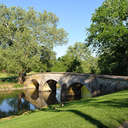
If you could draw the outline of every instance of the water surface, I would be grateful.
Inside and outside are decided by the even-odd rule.
[[[24,112],[29,110],[33,110],[37,109],[53,104],[57,104],[59,102],[59,98],[57,101],[57,98],[56,93],[46,92],[40,92],[34,89],[26,89],[28,90],[14,91],[3,91],[5,92],[1,91],[0,94],[0,118],[5,117],[12,115],[13,115]]]
[[[82,89],[85,93],[81,93],[80,95],[78,90],[76,94],[71,90],[69,89],[68,95],[64,95],[62,99],[61,97],[62,95],[60,93],[60,88],[57,88],[56,91],[50,92],[43,92],[33,89],[29,89],[17,91],[1,91],[0,94],[0,118],[5,117],[12,115],[19,114],[26,111],[38,109],[45,107],[49,105],[56,104],[62,102],[74,100],[78,100],[82,97],[83,97],[82,95],[87,93],[86,90]],[[86,96],[87,95],[83,96],[86,97]],[[64,101],[61,101],[62,100]]]

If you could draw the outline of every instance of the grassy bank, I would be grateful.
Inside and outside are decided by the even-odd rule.
[[[17,77],[15,74],[3,73],[0,72],[0,90],[14,88],[21,88],[24,86],[22,84],[18,84]]]
[[[116,128],[126,120],[128,120],[128,90],[124,91],[123,91],[116,93],[99,97],[87,99],[87,100],[81,99],[83,100],[71,102],[64,105],[64,107],[54,106],[56,107],[53,106],[50,108],[39,110],[33,112],[29,112],[20,116],[18,116],[9,120],[1,120],[0,123],[0,128],[50,128]]]
[[[4,84],[7,83],[5,84],[10,83],[17,83],[17,76],[15,74],[3,73],[0,72],[0,84]]]
[[[18,78],[17,74],[12,74],[4,72],[0,72],[0,85],[3,84],[14,84],[18,82]],[[31,72],[29,73],[26,74],[29,75],[37,74],[37,72]]]

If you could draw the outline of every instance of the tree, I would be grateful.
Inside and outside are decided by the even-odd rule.
[[[70,64],[68,64],[69,69],[67,70],[73,69],[70,67],[73,67],[77,69],[77,72],[93,73],[95,73],[97,72],[97,63],[96,58],[91,55],[91,51],[90,50],[87,46],[87,44],[80,42],[76,42],[74,45],[69,47],[67,51],[67,57],[68,55],[70,59],[69,60]],[[78,70],[79,68],[79,72]]]
[[[57,59],[56,60],[54,64],[51,69],[52,72],[66,72],[67,66],[65,64],[65,60],[64,56],[62,56]]]
[[[68,54],[65,55],[59,58],[58,59],[52,68],[52,71],[61,72],[80,72],[78,73],[83,72],[81,65],[81,63],[77,57],[74,57],[68,56]]]
[[[21,77],[25,72],[29,72],[35,69],[39,70],[40,68],[43,72],[47,67],[43,66],[47,63],[49,63],[49,59],[46,59],[46,52],[50,54],[50,56],[53,52],[53,47],[57,45],[61,45],[67,42],[67,34],[64,30],[63,28],[59,28],[58,29],[57,24],[59,20],[56,16],[56,15],[50,12],[44,11],[43,13],[37,12],[32,8],[31,8],[27,11],[21,8],[13,7],[7,8],[6,6],[2,5],[0,7],[0,60],[0,67],[1,71],[3,69],[9,72],[18,73]],[[43,59],[46,61],[48,61],[48,62],[44,62]]]
[[[51,70],[51,69],[55,63],[56,61],[56,53],[52,50],[48,48],[44,47],[43,47],[41,51],[41,58],[40,56],[41,64],[42,62],[45,70],[45,71],[50,72]]]
[[[53,71],[70,72],[77,72],[81,73],[83,72],[90,73],[92,70],[96,72],[97,68],[96,70],[96,63],[95,58],[91,56],[91,53],[86,44],[80,42],[76,42],[73,46],[69,46],[69,47],[66,54],[63,56],[59,58],[58,59],[56,63],[53,67],[52,69]]]
[[[115,74],[122,75],[127,75],[128,73],[128,28],[128,1],[126,0],[105,0],[105,2],[103,2],[102,6],[100,6],[92,16],[92,22],[90,27],[88,30],[88,36],[87,38],[88,46],[91,46],[95,51],[96,49],[99,56],[99,59],[98,64],[101,71],[101,73]]]
[[[76,57],[77,58],[80,60],[88,60],[90,58],[91,54],[90,50],[88,49],[87,45],[81,42],[76,42],[73,46],[69,46],[68,50],[67,51],[67,55],[74,58]]]
[[[69,72],[73,72],[82,73],[83,71],[80,60],[76,57],[74,58],[72,58],[72,60],[67,67],[67,70],[65,71]]]

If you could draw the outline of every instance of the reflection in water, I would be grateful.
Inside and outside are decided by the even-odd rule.
[[[29,110],[33,110],[37,108],[40,108],[45,107],[52,104],[57,104],[58,102],[56,96],[56,92],[41,92],[37,90],[33,89],[28,89],[23,91],[4,92],[0,92],[0,118],[16,114],[19,112],[24,112]]]
[[[0,118],[16,114],[20,112],[21,113],[29,110],[33,110],[37,108],[47,107],[47,106],[52,104],[56,104],[60,102],[62,102],[74,100],[79,99],[84,97],[89,96],[88,90],[86,88],[80,87],[82,86],[78,84],[74,86],[70,86],[67,91],[66,85],[65,87],[64,85],[63,88],[63,92],[60,91],[62,88],[56,88],[56,91],[48,92],[43,92],[33,89],[28,89],[20,91],[4,92],[0,92]]]
[[[24,91],[25,97],[25,99],[34,105],[38,108],[46,107],[47,106],[53,104],[57,104],[58,102],[56,98],[56,92],[43,92],[36,90],[26,90]]]
[[[35,107],[23,98],[22,97],[21,93],[19,92],[8,93],[7,91],[5,95],[5,91],[3,95],[2,93],[4,92],[1,92],[0,95],[0,119],[1,117],[5,117],[7,116],[16,114],[22,110],[22,112],[26,111],[27,110],[31,110],[35,109]]]

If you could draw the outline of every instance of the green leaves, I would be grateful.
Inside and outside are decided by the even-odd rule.
[[[92,23],[89,29],[88,30],[88,35],[87,39],[88,45],[93,47],[94,51],[96,49],[100,56],[99,65],[100,68],[102,73],[106,72],[111,74],[113,74],[111,73],[120,75],[125,74],[126,76],[128,69],[127,71],[128,66],[126,66],[126,61],[128,57],[126,54],[128,50],[128,28],[127,24],[128,14],[128,1],[126,0],[105,0],[101,6],[96,10],[92,17]],[[109,58],[110,60],[107,59]],[[122,71],[120,70],[123,69]]]
[[[63,72],[73,72],[84,73],[82,72],[87,73],[91,73],[92,71],[93,70],[96,74],[97,68],[97,62],[96,58],[92,57],[91,54],[91,53],[89,49],[86,44],[80,42],[76,42],[73,46],[69,46],[66,54],[63,56],[59,58],[58,59],[52,68],[52,71]]]
[[[50,59],[54,56],[53,47],[57,45],[61,45],[66,43],[67,41],[67,34],[63,28],[59,28],[58,29],[57,24],[59,20],[58,17],[54,14],[50,12],[44,11],[43,13],[39,12],[36,12],[33,8],[29,8],[28,11],[18,7],[12,7],[8,8],[5,6],[1,5],[0,8],[0,60],[0,67],[1,71],[3,69],[9,72],[19,73],[22,72],[28,72],[33,70],[36,71],[46,71],[52,63]],[[47,52],[47,55],[52,56],[49,58],[47,57],[45,52]],[[43,58],[46,61],[42,61]],[[50,50],[45,50],[45,49],[49,49]]]

